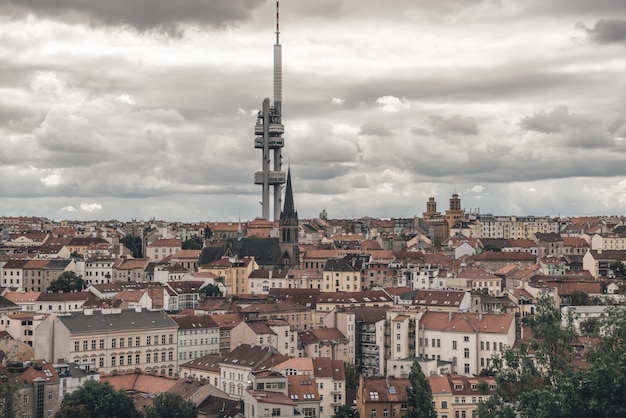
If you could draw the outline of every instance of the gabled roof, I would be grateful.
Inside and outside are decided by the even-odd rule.
[[[408,395],[407,388],[412,386],[409,378],[368,378],[363,380],[363,387],[359,389],[362,393],[364,402],[371,403],[381,402],[382,403],[406,403],[408,400]]]
[[[65,292],[61,293],[47,292],[41,292],[37,300],[39,302],[57,302],[80,301],[84,301],[88,299],[93,297],[92,293],[85,291],[83,292]]]
[[[102,313],[102,311],[92,311],[91,314],[86,315],[82,312],[75,312],[65,315],[59,315],[58,319],[71,333],[94,332],[104,332],[126,330],[130,330],[159,329],[169,327],[178,327],[177,323],[172,320],[168,315],[162,312],[141,310],[140,313],[133,309],[127,310],[120,310],[119,313]]]
[[[161,238],[156,240],[149,244],[148,245],[149,248],[162,247],[169,247],[180,248],[182,247],[182,243],[181,239],[177,238]]]
[[[486,333],[500,333],[507,334],[511,327],[514,327],[514,314],[486,314],[426,311],[423,315],[419,322],[419,326],[424,329],[451,332],[456,332],[473,333],[477,332]]]
[[[208,315],[190,315],[186,316],[172,316],[172,318],[178,325],[180,330],[196,329],[211,328],[218,328],[218,325],[215,321],[212,316]]]
[[[466,292],[462,291],[440,290],[418,290],[414,298],[413,303],[420,306],[435,306],[456,307],[460,307],[462,300],[466,297]]]
[[[249,344],[240,344],[224,357],[220,362],[220,366],[231,366],[244,367],[252,370],[256,370],[269,358],[273,355],[279,353],[272,347],[267,347],[253,346]]]
[[[367,291],[345,292],[320,292],[317,299],[317,303],[354,304],[365,304],[386,303],[393,302],[393,298],[383,290],[365,290]]]

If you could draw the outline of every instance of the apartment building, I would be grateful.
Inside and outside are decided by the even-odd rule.
[[[178,325],[178,364],[182,363],[207,355],[214,355],[219,354],[220,348],[220,328],[210,315],[199,316],[193,315],[188,316],[173,316],[172,318]]]
[[[259,269],[259,265],[254,258],[223,258],[201,266],[197,269],[202,272],[208,272],[212,273],[220,279],[217,279],[224,284],[227,294],[247,294],[252,292],[247,281],[252,272]]]
[[[104,374],[140,369],[145,372],[173,376],[176,371],[176,364],[178,356],[178,324],[163,312],[135,310],[105,309],[97,311],[87,309],[83,312],[51,315],[36,328],[35,337],[35,356],[50,361],[60,361],[92,364],[94,369]]]
[[[491,397],[495,392],[496,386],[496,382],[494,378],[479,378],[469,377],[462,375],[446,375],[434,375],[428,376],[428,380],[432,389],[433,401],[438,418],[466,418],[475,417],[478,406],[480,402],[485,401]]]
[[[161,238],[154,241],[147,245],[146,250],[145,256],[152,262],[157,262],[163,259],[174,255],[182,250],[182,243],[181,239],[177,238]]]
[[[452,372],[465,375],[478,375],[480,371],[489,366],[493,354],[501,352],[505,347],[512,347],[515,342],[515,314],[488,314],[441,312],[434,312],[430,311],[424,313],[419,322],[417,333],[417,356],[452,362]]]

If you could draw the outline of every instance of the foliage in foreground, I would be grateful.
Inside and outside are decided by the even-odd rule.
[[[579,357],[575,351],[577,337],[571,318],[562,318],[561,313],[549,295],[542,295],[537,302],[537,312],[534,316],[523,318],[534,336],[526,345],[523,341],[514,349],[508,348],[500,355],[494,357],[494,368],[498,385],[496,394],[489,400],[480,404],[477,412],[480,418],[506,418],[515,416],[532,418],[551,417],[570,417],[574,418],[626,416],[626,404],[621,400],[626,399],[626,315],[625,309],[609,308],[599,320],[593,336],[596,340],[587,358],[588,363],[585,367],[576,366],[573,360]]]

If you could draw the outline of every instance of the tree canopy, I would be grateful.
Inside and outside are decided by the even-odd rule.
[[[144,414],[145,418],[196,418],[198,415],[198,410],[195,404],[191,401],[187,401],[178,395],[170,393],[161,393],[154,398],[152,405],[146,408]]]
[[[357,410],[349,405],[342,405],[337,408],[337,409],[332,417],[333,418],[359,418],[359,414]]]
[[[588,331],[594,342],[589,348],[589,353],[583,358],[578,351],[583,346],[569,318],[561,318],[560,311],[548,295],[539,297],[537,304],[537,314],[523,319],[531,330],[533,337],[526,343],[521,341],[516,348],[508,348],[500,355],[494,356],[494,368],[498,385],[496,395],[479,406],[478,414],[481,418],[512,417],[603,417],[626,416],[626,405],[621,400],[626,398],[626,346],[623,342],[626,338],[626,309],[608,307],[595,326]],[[579,361],[588,362],[581,368]]]
[[[182,249],[185,250],[199,250],[203,248],[203,241],[201,237],[197,235],[195,235],[190,238],[182,242]]]
[[[72,271],[67,271],[60,274],[59,277],[51,282],[48,287],[48,291],[55,292],[67,292],[80,291],[84,290],[87,286],[86,281],[79,275]]]
[[[142,241],[141,237],[137,236],[129,235],[125,235],[120,241],[123,245],[131,251],[134,258],[143,258]]]
[[[433,404],[432,390],[429,382],[422,371],[419,362],[415,361],[412,366],[409,375],[409,379],[411,386],[407,388],[407,395],[409,408],[405,418],[433,418],[437,416]]]
[[[210,283],[200,289],[199,293],[204,296],[206,297],[210,297],[214,296],[217,297],[221,297],[222,293],[220,289],[217,285]]]
[[[141,414],[135,409],[132,398],[123,392],[115,390],[109,383],[92,380],[87,380],[81,388],[65,396],[60,408],[54,416],[56,418],[81,418],[85,417],[98,418],[141,418]]]

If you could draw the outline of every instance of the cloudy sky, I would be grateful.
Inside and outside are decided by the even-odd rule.
[[[282,156],[291,165],[295,200],[300,217],[315,217],[324,208],[332,218],[381,217],[409,217],[423,213],[429,195],[437,198],[439,211],[447,208],[451,193],[460,193],[463,208],[483,213],[551,215],[624,214],[626,206],[626,1],[622,0],[376,0],[283,0],[280,11],[283,52],[283,108],[286,144]],[[261,152],[253,148],[254,117],[264,98],[272,95],[272,46],[274,42],[275,2],[261,0],[0,0],[0,215],[35,215],[58,219],[158,219],[190,221],[252,219],[261,215],[261,188],[253,184],[253,173],[261,168]]]

